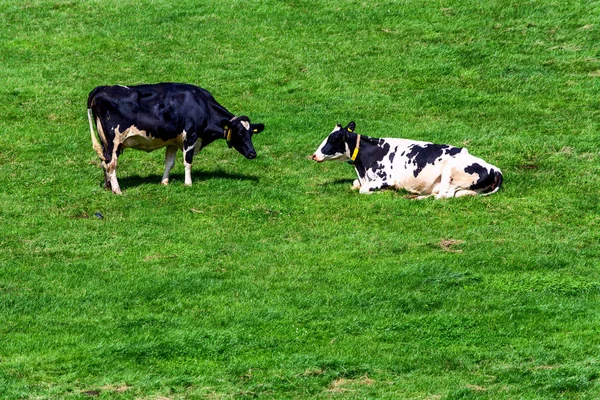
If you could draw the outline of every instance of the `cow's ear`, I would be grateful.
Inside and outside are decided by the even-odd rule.
[[[354,132],[356,127],[356,125],[354,121],[350,122],[346,128],[349,132]]]
[[[253,134],[257,134],[263,131],[264,129],[264,124],[251,124],[251,131]]]

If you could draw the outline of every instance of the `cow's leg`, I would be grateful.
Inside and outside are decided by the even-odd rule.
[[[185,175],[184,184],[191,187],[192,183],[191,171],[193,158],[195,154],[199,150],[200,144],[197,140],[197,135],[189,133],[185,130],[183,133],[183,155],[185,171]]]
[[[191,171],[192,167],[193,155],[193,149],[185,150],[184,148],[184,164],[185,172],[184,185],[187,186],[191,186],[192,184]]]
[[[112,141],[108,141],[104,132],[103,126],[100,118],[96,117],[96,127],[100,140],[100,144],[97,140],[93,130],[92,119],[92,110],[88,109],[88,113],[93,147],[102,161],[101,165],[104,175],[104,189],[112,189],[111,182],[111,178],[108,171],[108,165],[113,157],[113,148],[111,145]]]
[[[442,173],[442,179],[440,185],[440,193],[435,197],[439,199],[453,197],[472,196],[477,195],[477,192],[469,189],[471,186],[474,179],[473,175],[464,171],[464,166],[457,161],[455,164],[445,169]]]
[[[169,181],[169,176],[170,172],[174,165],[177,151],[177,146],[167,146],[165,154],[165,168],[163,176],[161,182],[164,185],[168,185]]]
[[[454,197],[457,188],[451,184],[447,184],[449,185],[443,185],[440,189],[439,193],[435,195],[436,200],[437,199],[442,199]]]
[[[102,162],[102,167],[104,175],[104,189],[111,189],[110,178],[107,171],[107,164],[104,162]]]
[[[117,159],[116,153],[111,161],[107,165],[105,180],[108,180],[109,186],[112,190],[113,193],[118,194],[122,194],[116,175]]]
[[[105,187],[107,189],[111,189],[113,193],[118,194],[122,193],[116,176],[117,160],[120,153],[119,148],[119,143],[116,138],[113,142],[109,142],[104,149],[104,156],[106,161],[102,163],[103,171],[104,169]]]
[[[434,194],[436,199],[443,199],[453,197],[457,188],[453,183],[453,177],[454,171],[452,167],[446,167],[442,172],[440,182],[434,190],[433,194]]]
[[[433,196],[435,195],[420,195],[415,198],[415,200],[423,200]]]
[[[473,196],[477,196],[477,192],[472,190],[464,189],[460,190],[457,190],[454,195],[454,197]]]

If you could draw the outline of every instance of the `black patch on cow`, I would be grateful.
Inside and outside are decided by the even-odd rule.
[[[426,144],[424,145],[411,145],[410,150],[406,155],[410,163],[415,166],[413,173],[414,177],[417,177],[426,166],[435,164],[436,160],[441,159],[444,154],[451,156],[458,154],[462,149],[447,145],[433,144]]]
[[[361,179],[365,179],[366,171],[370,169],[378,176],[386,180],[387,175],[382,162],[385,157],[389,154],[391,146],[383,139],[361,136],[360,149],[357,158],[354,163],[357,173]],[[352,151],[356,142],[356,134],[347,134],[345,139],[351,150]]]
[[[387,174],[383,165],[384,164],[378,164],[375,168],[375,172],[378,177],[385,181],[386,179],[387,181]]]
[[[447,147],[450,147],[445,150],[445,154],[450,156],[454,156],[458,154],[462,151],[462,148],[450,146]]]
[[[366,175],[366,168],[360,163],[356,163],[356,161],[353,165],[358,175],[361,180],[365,180],[364,179]]]
[[[368,190],[371,192],[375,192],[373,191],[380,190],[390,188],[392,185],[389,184],[385,182],[384,182],[378,187],[373,187]]]
[[[390,164],[391,162],[392,164],[395,157],[396,153],[395,151],[394,151],[393,153],[392,151],[389,155]]]
[[[361,145],[357,160],[368,169],[377,169],[377,167],[389,152],[391,146],[382,139],[375,139],[362,136]],[[352,144],[352,139],[349,140]]]
[[[469,187],[469,189],[474,190],[479,190],[484,189],[495,186],[497,180],[496,178],[497,172],[493,169],[489,170],[477,163],[467,166],[464,171],[469,174],[478,174],[479,178],[474,184]]]

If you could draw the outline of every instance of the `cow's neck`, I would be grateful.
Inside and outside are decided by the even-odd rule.
[[[227,132],[225,127],[231,128],[231,124],[230,122],[235,116],[232,114],[223,107],[219,105],[219,107],[211,107],[211,116],[210,120],[215,122],[207,127],[203,136],[202,137],[202,147],[204,147],[216,140],[221,139],[226,139]]]
[[[349,131],[346,135],[345,142],[349,149],[351,158],[357,147],[357,143],[359,149],[353,162],[353,165],[360,179],[364,179],[366,170],[371,165],[371,157],[370,155],[377,146],[379,139],[357,134]]]

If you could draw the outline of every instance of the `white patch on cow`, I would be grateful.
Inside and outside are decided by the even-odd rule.
[[[139,130],[134,124],[122,132],[119,132],[119,127],[115,128],[115,141],[118,137],[119,143],[122,143],[124,148],[132,148],[149,152],[168,146],[174,146],[180,149],[183,149],[183,139],[181,134],[172,139],[165,141],[161,139],[153,137],[143,130]]]
[[[248,121],[242,120],[241,123],[244,127],[246,130],[250,130],[250,123]]]
[[[184,161],[185,174],[184,183],[185,186],[190,186],[192,185],[192,181],[191,174],[192,164],[190,164]]]

